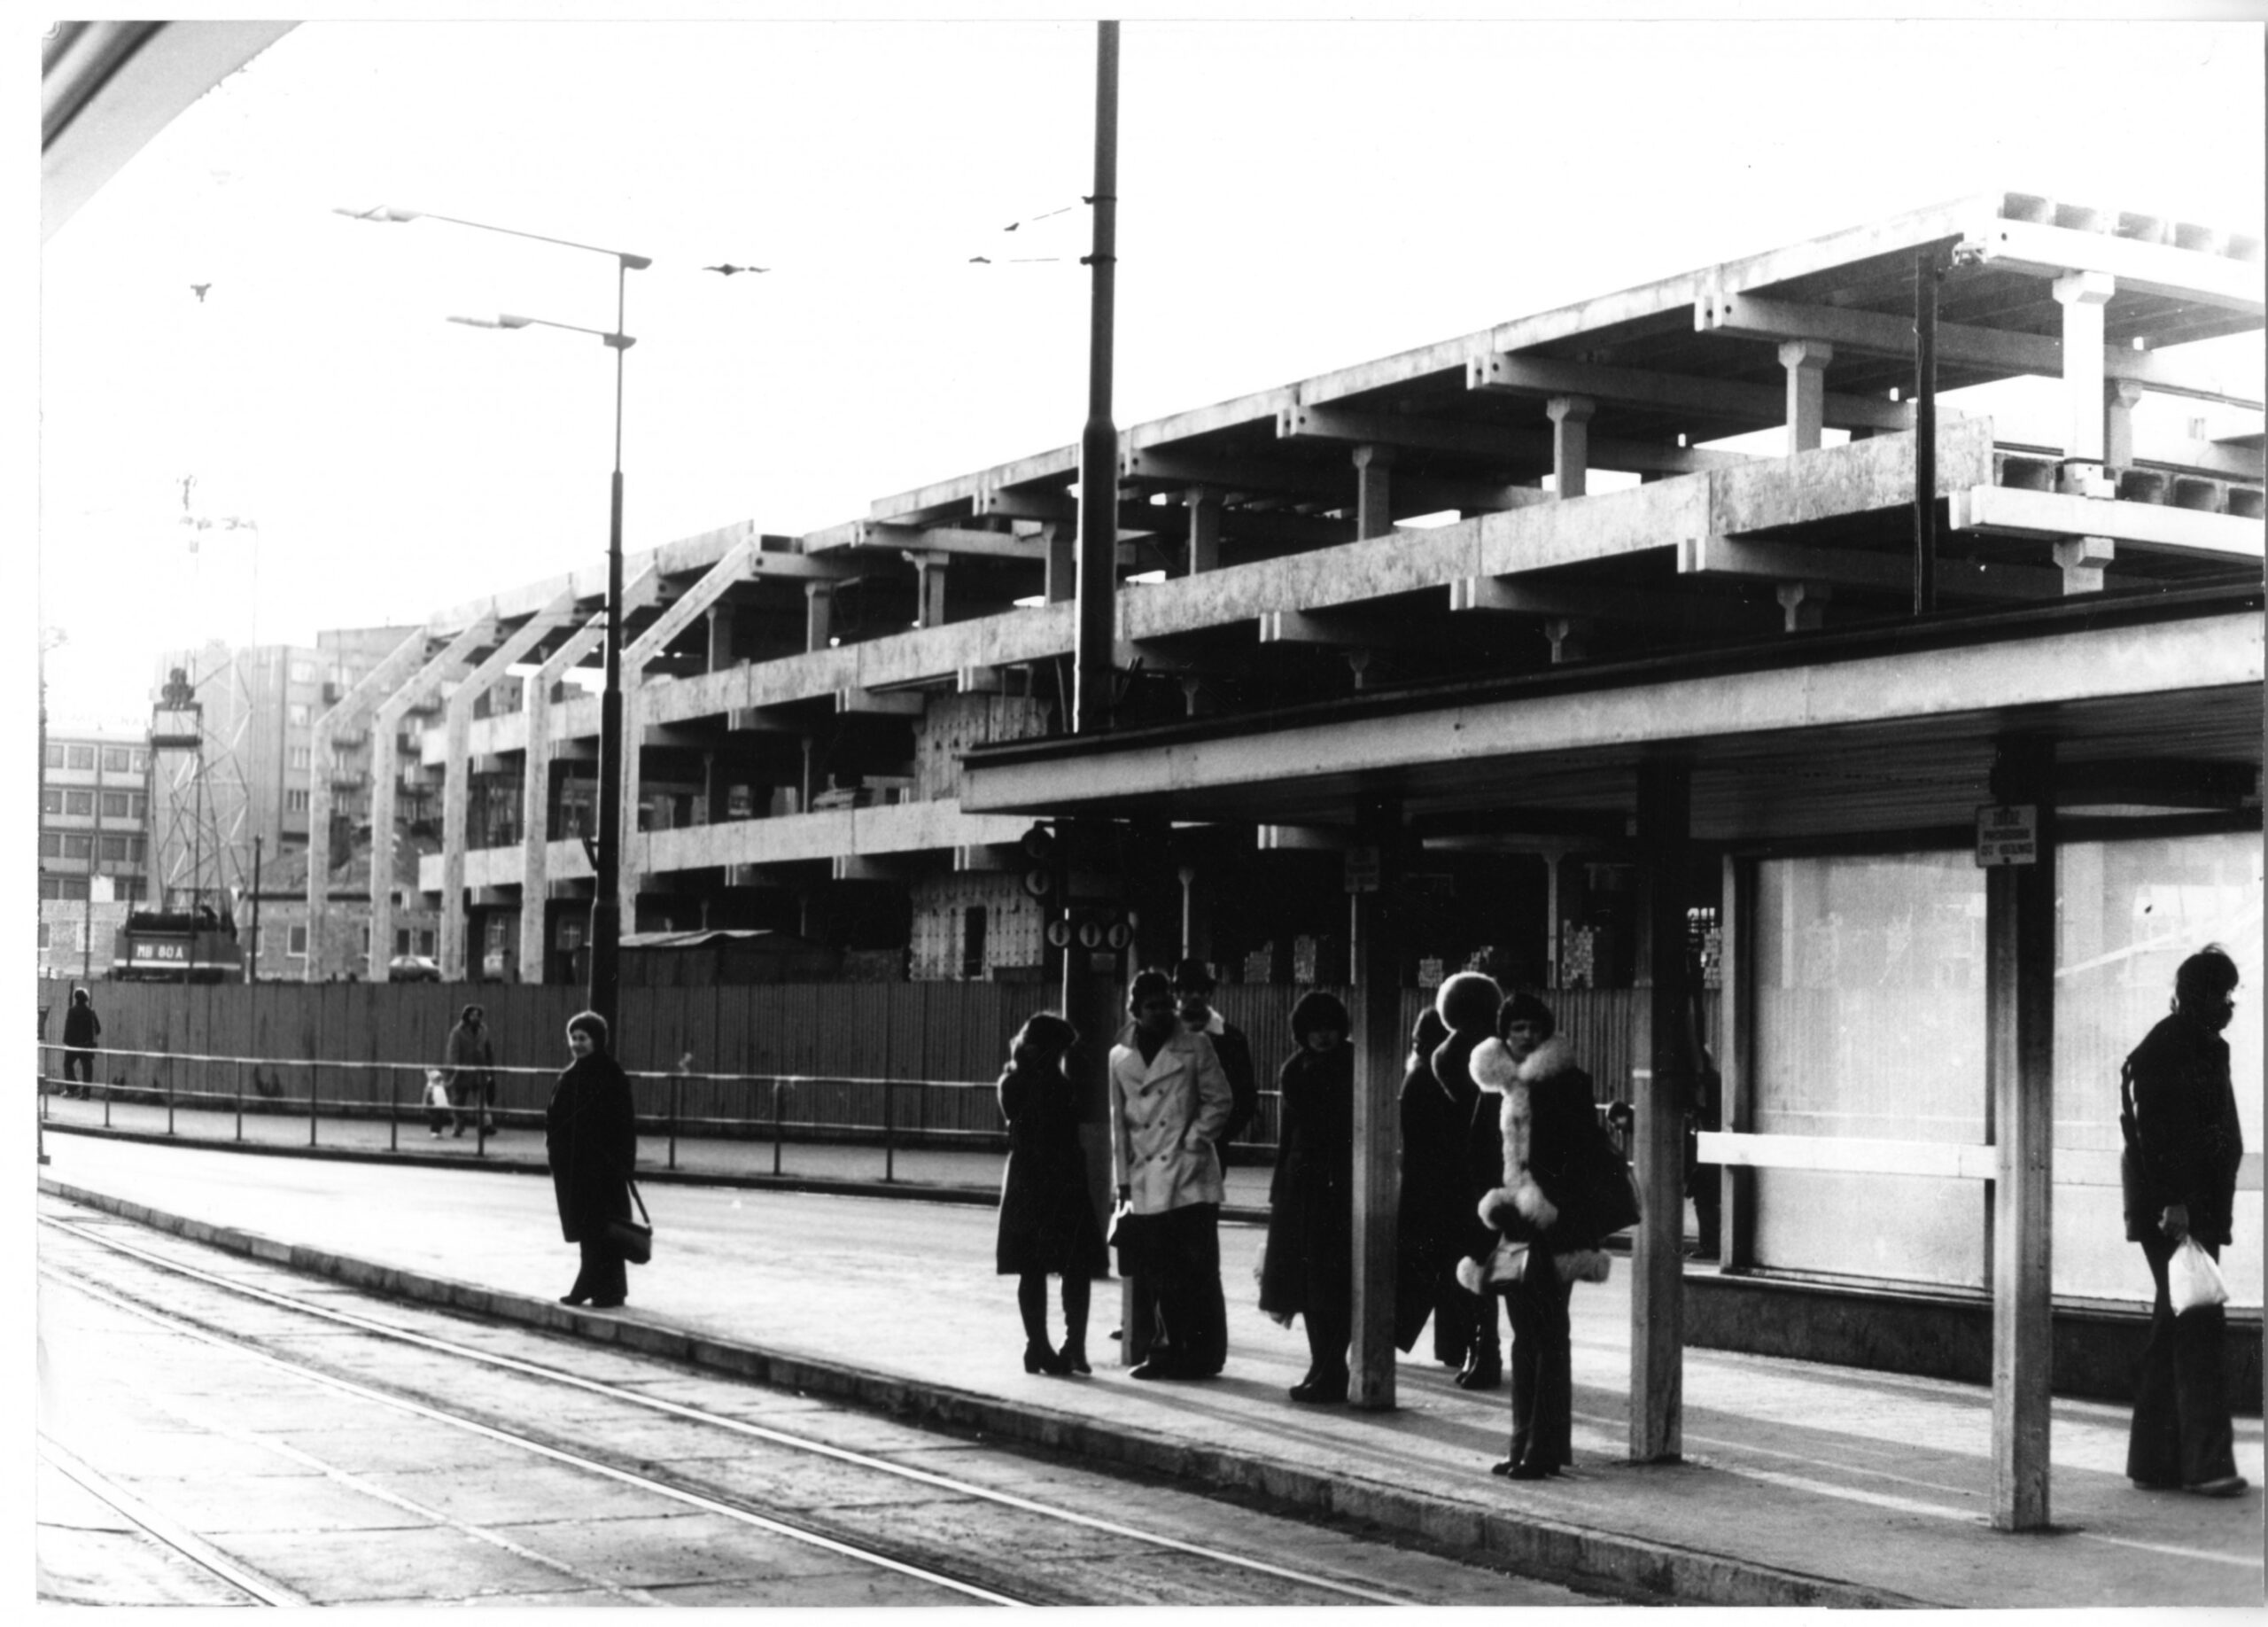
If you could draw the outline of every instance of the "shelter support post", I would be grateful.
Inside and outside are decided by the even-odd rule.
[[[1752,1133],[1756,1127],[1756,1105],[1753,954],[1758,868],[1755,859],[1727,857],[1723,861],[1719,1063],[1723,1129],[1736,1133]],[[1721,1170],[1720,1271],[1736,1273],[1751,1272],[1756,1266],[1756,1171],[1728,1164]]]
[[[1651,1059],[1651,1068],[1634,1078],[1635,1148],[1643,1216],[1635,1235],[1631,1304],[1630,1455],[1633,1461],[1674,1461],[1682,1457],[1682,1402],[1683,1201],[1683,1118],[1695,1062],[1688,1054],[1686,916],[1687,869],[1689,854],[1690,768],[1681,763],[1650,759],[1638,766],[1636,829],[1643,884],[1637,975],[1646,991],[1640,1002],[1646,1041],[1634,1049]]]
[[[2054,981],[2056,927],[2052,742],[2018,737],[2001,742],[1992,773],[1992,794],[2000,806],[2030,806],[2036,811],[2034,863],[1994,864],[1986,873],[1988,1109],[1995,1167],[1992,1200],[1992,1524],[2002,1530],[2036,1530],[2049,1524],[2050,1389],[2052,1375],[2052,1196],[2054,1103]]]
[[[1399,801],[1379,798],[1363,800],[1357,812],[1357,847],[1376,856],[1376,865],[1361,867],[1368,888],[1353,894],[1359,960],[1353,969],[1358,985],[1355,1024],[1355,1152],[1353,1166],[1352,1403],[1363,1410],[1390,1410],[1396,1405],[1394,1335],[1399,1098],[1402,1055],[1400,943],[1393,902],[1401,853],[1402,817]]]

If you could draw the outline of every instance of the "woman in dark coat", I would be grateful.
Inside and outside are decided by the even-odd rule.
[[[1459,1197],[1456,1249],[1460,1256],[1493,1248],[1495,1234],[1478,1221],[1473,1206],[1480,1195],[1495,1186],[1499,1142],[1496,1098],[1482,1094],[1469,1068],[1475,1047],[1494,1039],[1503,994],[1493,979],[1479,972],[1459,972],[1446,980],[1437,993],[1435,1008],[1449,1029],[1449,1036],[1434,1053],[1432,1070],[1447,1099],[1460,1138],[1455,1164],[1442,1167],[1441,1178],[1444,1188],[1454,1184]],[[1497,1388],[1503,1382],[1503,1359],[1497,1309],[1492,1299],[1473,1301],[1471,1339],[1464,1366],[1454,1381],[1461,1388],[1478,1390]]]
[[[1261,1286],[1261,1309],[1278,1318],[1301,1314],[1311,1355],[1309,1373],[1289,1393],[1295,1402],[1322,1404],[1346,1400],[1349,1381],[1348,1349],[1351,1330],[1353,1096],[1353,1055],[1347,1040],[1351,1023],[1341,1001],[1318,990],[1300,1000],[1291,1018],[1298,1049],[1282,1065],[1279,1076],[1281,1120]]]
[[[998,1084],[1000,1109],[1009,1126],[1010,1152],[1004,1177],[996,1253],[998,1274],[1018,1276],[1018,1305],[1028,1340],[1023,1358],[1026,1373],[1059,1374],[1092,1371],[1084,1346],[1093,1276],[1108,1274],[1107,1254],[1095,1211],[1072,1086],[1063,1073],[1063,1059],[1079,1037],[1069,1023],[1054,1013],[1039,1013],[1027,1021],[1012,1043],[1011,1061]],[[1060,1352],[1049,1343],[1046,1324],[1046,1277],[1060,1273],[1066,1338]]]
[[[1468,1215],[1461,1179],[1446,1178],[1462,1168],[1464,1133],[1470,1114],[1459,1115],[1433,1072],[1431,1057],[1449,1036],[1448,1025],[1431,1005],[1417,1019],[1399,1100],[1401,1170],[1397,1217],[1396,1343],[1404,1353],[1410,1351],[1429,1319],[1433,1321],[1434,1358],[1446,1366],[1461,1367],[1470,1351],[1476,1305],[1453,1276]]]
[[[546,1149],[564,1240],[579,1244],[582,1262],[576,1281],[562,1304],[619,1308],[627,1296],[625,1257],[606,1241],[607,1222],[632,1215],[628,1186],[636,1157],[635,1119],[629,1081],[608,1052],[608,1024],[597,1013],[585,1011],[570,1019],[566,1034],[575,1059],[558,1078],[546,1111]]]

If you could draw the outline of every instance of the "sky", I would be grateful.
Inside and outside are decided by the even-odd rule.
[[[44,245],[38,307],[38,618],[63,638],[47,659],[50,712],[59,721],[143,725],[155,650],[200,641],[311,642],[317,628],[400,622],[603,558],[614,416],[613,354],[594,337],[551,330],[485,331],[445,320],[511,312],[602,331],[617,325],[612,259],[440,222],[377,224],[334,213],[390,205],[652,256],[628,281],[624,415],[626,546],[634,550],[742,520],[791,534],[864,516],[874,498],[1076,441],[1085,408],[1094,26],[1037,21],[307,22],[184,113]],[[1187,22],[1129,19],[1122,30],[1116,418],[1122,426],[1946,199],[2005,188],[2262,231],[2264,39],[2258,24],[2221,21]]]

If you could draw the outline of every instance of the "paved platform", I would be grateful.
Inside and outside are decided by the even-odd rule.
[[[552,1298],[572,1273],[572,1250],[558,1240],[548,1180],[450,1156],[423,1162],[307,1159],[50,1133],[43,1183],[57,1192],[355,1283],[626,1344],[953,1427],[1247,1490],[1503,1555],[1508,1561],[1643,1596],[1721,1605],[1903,1605],[2003,1608],[2195,1605],[2259,1608],[2264,1590],[2261,1422],[2238,1420],[2238,1464],[2256,1489],[2227,1503],[2132,1490],[2124,1476],[2124,1409],[2059,1399],[2053,1412],[2053,1531],[2016,1536],[1990,1530],[1990,1397],[1979,1387],[1711,1351],[1687,1352],[1682,1462],[1637,1466],[1625,1460],[1629,1320],[1627,1268],[1573,1296],[1576,1466],[1563,1480],[1513,1485],[1486,1473],[1505,1436],[1505,1396],[1462,1392],[1430,1361],[1405,1361],[1394,1412],[1299,1408],[1284,1393],[1305,1368],[1304,1340],[1253,1308],[1256,1226],[1223,1226],[1232,1351],[1223,1378],[1198,1384],[1137,1384],[1115,1366],[1115,1292],[1098,1284],[1091,1378],[1026,1376],[1011,1284],[992,1273],[993,1216],[981,1205],[647,1179],[658,1242],[623,1312],[569,1312]],[[707,1143],[703,1156],[769,1170],[769,1144]]]

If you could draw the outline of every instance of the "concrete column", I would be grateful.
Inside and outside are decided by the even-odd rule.
[[[1553,618],[1545,622],[1545,632],[1552,645],[1552,662],[1556,665],[1583,658],[1586,654],[1591,624],[1587,618]]]
[[[820,650],[830,647],[832,603],[835,585],[832,582],[811,582],[804,585],[807,605],[806,627],[806,651]]]
[[[1362,444],[1353,448],[1351,457],[1357,474],[1357,540],[1384,535],[1392,529],[1390,505],[1390,471],[1394,458],[1394,448]]]
[[[1777,584],[1777,598],[1783,610],[1785,632],[1818,630],[1823,624],[1824,608],[1832,597],[1832,584],[1791,581]]]
[[[1402,1017],[1400,948],[1394,901],[1402,837],[1402,812],[1398,800],[1365,799],[1357,809],[1357,844],[1378,852],[1379,874],[1376,889],[1352,896],[1355,956],[1349,969],[1357,984],[1354,1032],[1347,1039],[1355,1047],[1354,1125],[1351,1403],[1363,1410],[1385,1411],[1395,1406],[1396,1209],[1400,1135],[1398,1102],[1406,1040]]]
[[[1553,446],[1556,496],[1562,501],[1584,495],[1587,490],[1588,460],[1588,425],[1595,413],[1596,403],[1587,397],[1558,396],[1549,399],[1545,408],[1553,425]]]
[[[1202,487],[1192,487],[1184,495],[1184,502],[1188,520],[1189,574],[1217,569],[1219,562],[1218,549],[1222,510],[1220,496]]]
[[[1813,339],[1782,343],[1778,356],[1786,373],[1786,416],[1789,454],[1817,449],[1821,442],[1824,406],[1824,372],[1834,354],[1830,345]]]
[[[2062,572],[2062,591],[2066,596],[2101,591],[2104,585],[2104,568],[2116,557],[2113,540],[2101,537],[2080,537],[2060,540],[2054,544],[2054,556]]]
[[[2104,386],[2105,431],[2104,461],[2109,466],[2122,470],[2132,466],[2134,458],[2132,410],[2144,393],[2142,386],[2131,379],[2109,379]]]
[[[728,602],[719,601],[706,611],[708,628],[708,648],[705,671],[713,673],[724,670],[735,664],[733,656],[734,618],[734,607]]]
[[[2052,1196],[2054,1099],[2054,1025],[2056,904],[2052,743],[2031,738],[2002,741],[1991,779],[1996,804],[2032,806],[2037,816],[2037,863],[1992,866],[1986,874],[1987,1078],[1990,1138],[1996,1150],[1992,1209],[1993,1526],[2003,1530],[2043,1530],[2050,1525],[2050,1385],[2052,1358]]]
[[[1213,680],[1203,675],[1185,675],[1179,681],[1185,700],[1185,716],[1193,717],[1213,715],[1218,709],[1217,684]]]
[[[548,662],[529,681],[524,709],[528,728],[523,770],[523,806],[518,967],[522,983],[543,983],[549,949],[545,930],[548,893],[548,864],[550,766],[553,759],[550,736],[550,689],[555,667]]]
[[[397,732],[403,712],[391,701],[380,708],[372,725],[370,833],[368,891],[369,932],[364,976],[373,983],[387,982],[393,915],[393,884],[394,825],[398,805],[397,784],[400,770]]]
[[[1683,1185],[1683,1109],[1695,1063],[1689,1052],[1685,901],[1690,845],[1690,769],[1683,764],[1646,760],[1638,770],[1636,837],[1643,856],[1638,974],[1648,993],[1641,1008],[1647,1043],[1635,1048],[1651,1061],[1643,1076],[1634,1070],[1635,1167],[1644,1215],[1635,1234],[1630,1316],[1629,1442],[1633,1461],[1674,1461],[1682,1457]]]
[[[917,605],[916,626],[922,628],[938,627],[945,625],[944,604],[946,573],[951,557],[949,554],[933,550],[905,550],[904,557],[915,565],[917,575]]]
[[[1040,533],[1047,546],[1045,588],[1045,600],[1050,603],[1074,600],[1076,596],[1076,539],[1075,527],[1052,521],[1042,524]]]
[[[2062,340],[2063,373],[2069,418],[2063,443],[2066,458],[2101,463],[2106,458],[2106,435],[2104,350],[2106,304],[2116,290],[2115,279],[2101,272],[2073,272],[2054,280],[2053,295],[2064,307]]]
[[[645,684],[642,665],[633,669],[625,663],[622,675],[622,793],[621,851],[617,856],[617,876],[620,930],[625,934],[636,931],[635,903],[642,883],[643,865],[639,861],[647,850],[649,839],[641,830],[638,816],[642,788],[642,750],[645,728],[643,697]]]

